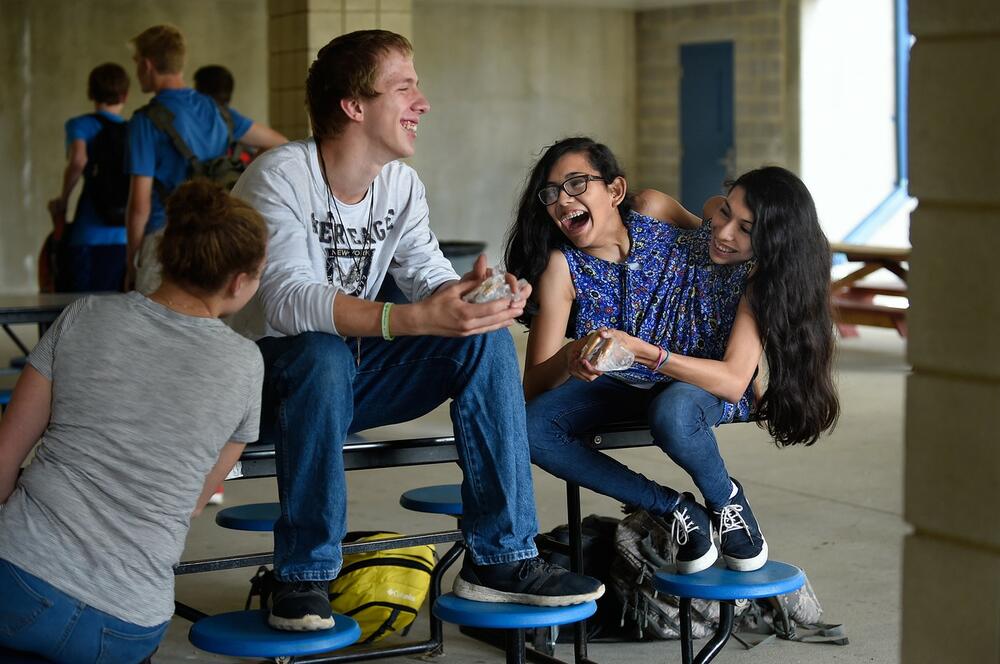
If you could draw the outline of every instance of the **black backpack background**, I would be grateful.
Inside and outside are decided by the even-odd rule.
[[[603,582],[608,590],[597,601],[597,610],[594,616],[587,619],[588,641],[617,641],[626,640],[622,622],[623,607],[616,594],[610,591],[610,568],[615,555],[615,532],[620,520],[616,518],[591,514],[583,519],[581,524],[584,565],[583,573]],[[558,552],[541,550],[541,555],[551,563],[570,569],[570,556]],[[549,537],[564,544],[569,545],[569,528],[564,523],[545,534]],[[573,643],[573,628],[558,630],[558,643]],[[536,647],[541,645],[536,638]]]
[[[87,164],[84,171],[85,189],[96,210],[106,225],[117,226],[124,226],[130,178],[126,168],[126,154],[128,138],[128,126],[126,122],[114,122],[96,112],[93,116],[101,123],[102,127],[89,146]]]

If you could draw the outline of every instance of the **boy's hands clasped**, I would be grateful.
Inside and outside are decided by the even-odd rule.
[[[493,270],[487,268],[486,255],[479,255],[472,270],[464,275],[460,280],[443,286],[431,296],[415,305],[424,309],[420,312],[421,334],[462,337],[480,334],[511,326],[522,313],[531,291],[531,286],[508,273],[503,281],[513,295],[482,303],[465,302],[463,298],[480,287],[486,279],[493,275]]]

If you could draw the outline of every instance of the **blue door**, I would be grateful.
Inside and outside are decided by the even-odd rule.
[[[736,176],[733,130],[733,42],[682,45],[680,53],[682,73],[680,95],[681,165],[680,192],[682,204],[694,213],[699,215],[706,199],[721,192],[723,182]]]

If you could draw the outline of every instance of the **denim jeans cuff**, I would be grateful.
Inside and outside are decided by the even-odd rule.
[[[537,556],[539,551],[534,547],[531,548],[506,552],[490,556],[483,557],[478,555],[474,552],[472,552],[473,559],[476,565],[491,565],[507,563],[533,558]]]

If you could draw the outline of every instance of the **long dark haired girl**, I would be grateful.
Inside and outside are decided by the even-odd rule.
[[[833,325],[830,306],[829,244],[821,229],[811,196],[799,178],[783,168],[773,166],[749,171],[728,186],[730,194],[739,186],[753,220],[750,237],[755,264],[747,287],[746,296],[760,332],[767,364],[767,387],[756,405],[758,420],[779,445],[813,444],[823,431],[833,427],[839,414],[839,403],[832,377],[834,346]]]

